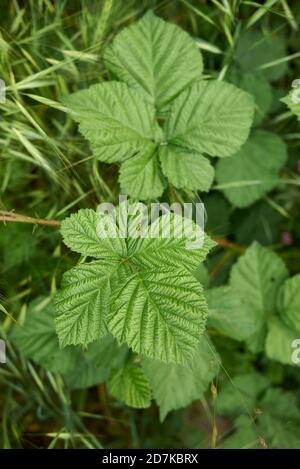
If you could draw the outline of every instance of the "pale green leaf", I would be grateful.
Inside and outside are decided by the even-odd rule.
[[[207,192],[210,188],[214,177],[214,169],[211,165],[208,159],[197,153],[172,145],[165,146],[162,146],[160,152],[160,159],[163,172],[174,186],[178,188],[203,191]]]
[[[287,326],[285,322],[281,319],[277,317],[273,317],[269,322],[268,327],[268,331],[265,348],[267,356],[272,359],[284,364],[292,365],[296,365],[300,366],[299,359],[299,351],[296,350],[294,346],[295,342],[293,341],[299,340],[299,332],[296,330]],[[300,349],[300,344],[298,344],[298,350]]]
[[[237,152],[248,136],[254,113],[254,102],[252,96],[228,83],[217,81],[202,81],[192,85],[178,96],[172,105],[171,110],[165,125],[165,132],[168,143],[194,151],[220,157],[229,156]]]
[[[91,209],[82,209],[62,221],[61,232],[65,244],[74,251],[86,256],[90,256],[98,258],[107,258],[116,259],[126,253],[126,247],[125,240],[117,237],[113,238],[108,237],[100,239],[99,235],[97,232],[97,225],[101,218],[99,214]]]
[[[154,399],[159,407],[160,415],[160,420],[163,421],[168,413],[172,410],[178,409],[186,406],[195,400],[200,398],[207,389],[209,385],[218,372],[219,368],[219,359],[213,346],[207,337],[203,336],[197,347],[191,363],[188,367],[172,364],[166,364],[148,359],[143,359],[142,364],[144,370],[149,380],[152,390]]]
[[[157,155],[157,146],[152,144],[147,147],[143,153],[129,159],[122,164],[120,171],[119,180],[123,194],[129,194],[131,197],[144,200],[154,198],[161,196],[166,185],[166,180],[161,170]]]
[[[114,162],[123,161],[130,157],[143,152],[146,145],[161,133],[155,118],[155,109],[148,103],[144,101],[143,96],[123,83],[113,82],[106,82],[94,85],[89,88],[64,97],[62,101],[69,109],[74,119],[79,122],[81,132],[90,142],[95,157],[101,161],[108,162]]]
[[[201,54],[192,38],[185,32],[174,24],[169,23],[156,16],[150,11],[139,21],[119,33],[113,41],[111,45],[106,48],[104,57],[107,66],[118,79],[125,82],[132,87],[143,91],[151,103],[155,106],[158,111],[162,111],[170,101],[195,80],[200,78],[202,71],[202,59]]]
[[[209,311],[208,320],[208,327],[213,328],[225,335],[236,340],[245,340],[255,333],[255,332],[260,325],[255,312],[247,308],[243,308],[243,304],[241,296],[229,286],[222,286],[214,288],[208,289],[205,294],[207,301]]]
[[[146,408],[150,406],[151,402],[151,393],[148,381],[142,369],[133,364],[129,364],[118,370],[114,370],[111,374],[109,381],[109,391],[115,398],[129,406],[136,408]]]
[[[128,253],[136,265],[143,269],[151,269],[157,266],[171,266],[174,268],[186,269],[191,272],[199,268],[199,266],[205,259],[209,251],[214,247],[216,243],[203,233],[202,229],[191,220],[187,218],[185,221],[181,215],[171,212],[169,212],[156,219],[147,229],[145,238],[141,238],[128,242]]]

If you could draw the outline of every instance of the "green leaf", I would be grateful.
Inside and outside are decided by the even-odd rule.
[[[23,356],[34,361],[48,370],[54,372],[64,373],[70,369],[75,365],[78,358],[78,350],[74,347],[68,347],[64,350],[60,350],[54,324],[55,312],[53,306],[49,298],[40,297],[30,303],[27,311],[25,321],[23,325],[17,324],[14,327],[12,337],[13,341],[21,352]]]
[[[260,396],[267,388],[270,384],[268,379],[261,374],[254,372],[236,376],[222,388],[217,397],[216,404],[217,412],[224,416],[235,417],[243,413],[247,415],[251,415],[255,412],[255,407]]]
[[[109,334],[90,344],[86,350],[82,351],[74,367],[66,373],[65,378],[68,385],[71,389],[85,389],[104,382],[108,379],[111,368],[118,368],[124,365],[125,360],[128,350],[126,346],[119,347],[113,337]]]
[[[119,206],[116,215],[116,226],[120,225],[124,215],[123,208],[129,216],[127,221],[128,235],[125,242],[125,254],[79,265],[64,275],[61,289],[55,296],[57,314],[56,327],[61,345],[76,344],[87,344],[106,334],[108,325],[109,329],[119,342],[125,342],[135,351],[151,358],[183,364],[191,356],[204,329],[207,311],[206,305],[201,286],[193,275],[193,271],[198,269],[210,249],[215,243],[205,236],[201,228],[188,218],[183,225],[183,217],[171,213],[159,217],[141,233],[136,237],[135,227],[141,224],[139,213],[140,203]],[[85,235],[90,242],[90,231],[80,233],[80,243],[85,245]],[[70,233],[70,246],[75,241]],[[117,239],[112,241],[119,247]],[[111,248],[114,254],[114,243]],[[169,227],[169,234],[165,231]]]
[[[128,252],[135,264],[142,269],[150,269],[163,266],[184,269],[190,272],[199,268],[200,263],[204,261],[208,253],[216,244],[216,243],[203,233],[202,229],[191,220],[186,219],[186,225],[184,226],[184,220],[182,216],[173,212],[169,212],[156,219],[147,229],[146,238],[139,238],[133,241],[129,241]]]
[[[260,324],[256,317],[256,313],[244,308],[241,296],[237,291],[232,291],[231,286],[222,286],[214,288],[208,289],[205,294],[207,301],[209,311],[208,320],[208,327],[213,328],[225,335],[236,340],[245,340],[254,334]]]
[[[132,87],[143,91],[151,103],[155,106],[158,111],[163,111],[168,104],[184,89],[201,76],[202,70],[202,57],[192,38],[185,32],[177,26],[166,22],[160,18],[156,17],[152,12],[148,12],[141,20],[120,32],[110,46],[106,48],[104,56],[106,65],[113,74]]]
[[[194,151],[220,157],[229,156],[237,152],[248,136],[253,117],[254,109],[253,98],[247,93],[228,83],[217,81],[203,81],[194,84],[180,94],[173,103],[168,117],[165,124],[165,132],[168,143]]]
[[[259,442],[259,433],[252,419],[245,415],[241,415],[235,419],[234,423],[235,433],[227,438],[221,448],[228,449],[261,449]]]
[[[101,161],[111,163],[125,160],[130,157],[144,152],[146,146],[161,133],[155,118],[155,109],[148,103],[144,101],[143,96],[123,83],[113,82],[107,82],[94,85],[87,89],[62,98],[62,102],[68,107],[73,117],[80,125],[79,130],[90,142],[95,157]]]
[[[163,421],[168,413],[172,410],[178,409],[186,406],[195,400],[200,398],[218,372],[219,368],[219,359],[213,346],[207,337],[203,336],[196,349],[192,362],[188,368],[181,365],[170,364],[166,364],[148,359],[142,359],[142,366],[149,380],[155,401],[159,407],[160,415],[160,420]]]
[[[97,214],[93,209],[81,209],[78,212],[63,220],[61,227],[61,232],[65,244],[74,251],[86,256],[90,256],[98,258],[109,258],[117,260],[119,256],[126,254],[126,247],[125,240],[120,238],[100,238],[97,232],[97,224],[101,219],[100,214]]]
[[[283,59],[287,56],[286,43],[285,39],[282,35],[276,34],[264,27],[263,31],[247,31],[239,36],[235,53],[235,57],[239,65],[244,72],[246,71],[263,73],[266,78],[271,81],[277,80],[287,71],[287,63],[284,59],[276,65],[268,68],[260,68],[264,65],[278,60]]]
[[[290,327],[294,329],[300,333],[300,274],[299,274],[285,281],[279,293],[278,304],[278,310],[282,318]]]
[[[300,366],[300,363],[297,363],[300,353],[295,349],[294,345],[296,340],[299,339],[299,332],[296,330],[286,325],[284,321],[277,317],[273,317],[269,322],[268,327],[268,331],[265,348],[268,357],[281,363],[295,366],[296,365]],[[300,345],[298,343],[298,351]]]
[[[184,364],[192,357],[205,327],[207,312],[206,305],[201,286],[191,275],[182,270],[168,269],[162,266],[160,269],[138,272],[131,275],[124,284],[115,290],[108,319],[108,326],[111,332],[121,343],[126,342],[134,351],[147,357],[168,363],[170,362]]]
[[[300,444],[299,417],[299,408],[297,404],[296,396],[291,392],[282,391],[280,388],[271,388],[266,393],[261,401],[260,406],[263,412],[259,419],[258,429],[261,435],[263,435],[270,448],[285,449],[298,449]]]
[[[225,195],[232,204],[237,207],[245,207],[250,205],[276,186],[279,178],[278,172],[285,162],[287,157],[287,151],[286,146],[282,139],[276,135],[265,131],[257,130],[250,138],[239,151],[232,158],[219,161],[217,165],[216,174],[216,178]]]
[[[203,191],[207,192],[211,187],[214,177],[214,169],[211,165],[208,159],[199,154],[184,149],[173,145],[162,146],[160,152],[160,159],[163,172],[174,186],[178,188]]]
[[[255,111],[254,120],[253,124],[257,126],[262,122],[267,114],[270,110],[272,105],[272,89],[269,83],[266,78],[262,74],[249,72],[240,72],[236,69],[233,69],[229,75],[230,77],[230,82],[247,92],[253,96],[255,100]]]
[[[166,185],[166,180],[161,170],[157,156],[157,147],[151,144],[145,149],[144,153],[131,158],[123,163],[120,170],[119,182],[120,182],[122,193],[131,195],[131,197],[144,200],[154,198],[161,196]]]
[[[61,346],[72,344],[81,344],[85,345],[107,334],[106,321],[106,317],[109,307],[110,296],[116,284],[124,279],[128,276],[129,270],[128,266],[115,262],[111,262],[102,260],[79,265],[64,274],[61,286],[61,290],[57,293],[54,299],[57,313],[56,322],[56,329]]]
[[[137,366],[132,364],[129,364],[118,370],[114,370],[111,375],[109,381],[109,391],[115,398],[129,406],[136,408],[146,408],[150,406],[151,402],[151,393],[148,381],[142,369]]]
[[[252,340],[257,343],[253,344],[254,349],[258,351],[262,349],[265,335],[266,322],[269,316],[276,311],[276,296],[279,288],[288,275],[288,272],[284,263],[278,256],[267,248],[261,246],[257,243],[253,243],[239,259],[231,270],[230,283],[235,293],[240,296],[242,304],[242,308],[250,314],[255,314],[259,326],[257,332],[251,337],[250,344]]]

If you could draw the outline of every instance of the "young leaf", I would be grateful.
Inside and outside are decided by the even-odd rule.
[[[113,74],[132,87],[143,91],[149,100],[159,112],[164,111],[167,105],[183,90],[193,82],[201,77],[202,69],[202,59],[201,54],[192,38],[176,25],[166,22],[149,11],[143,18],[117,35],[111,45],[106,48],[104,56],[106,64]]]
[[[117,338],[120,343],[126,342],[134,351],[147,357],[165,362],[179,363],[184,364],[192,357],[205,327],[207,312],[201,285],[189,274],[179,269],[173,270],[162,267],[158,269],[133,273],[122,286],[114,292],[110,311],[108,317],[108,327],[112,334]]]
[[[286,146],[282,139],[275,134],[266,131],[258,130],[253,135],[235,155],[229,159],[219,161],[217,165],[216,176],[218,183],[224,186],[223,192],[232,204],[237,207],[245,207],[251,204],[260,198],[267,192],[274,188],[278,183],[278,172],[285,162],[287,157],[287,151]]]
[[[155,118],[155,109],[143,99],[143,96],[123,83],[113,82],[107,82],[94,85],[87,89],[62,98],[62,102],[68,107],[73,117],[80,125],[79,130],[91,143],[92,150],[96,158],[104,162],[120,162],[139,153],[143,154],[145,147],[161,133]]]
[[[192,85],[175,99],[172,105],[170,113],[165,124],[165,132],[168,143],[182,147],[189,150],[214,156],[224,157],[234,154],[246,140],[248,136],[253,117],[254,109],[253,97],[243,91],[228,83],[217,81],[202,81]]]
[[[116,284],[126,278],[130,271],[127,265],[115,262],[102,260],[78,265],[64,274],[60,290],[54,298],[57,313],[56,322],[56,329],[61,346],[72,344],[81,344],[85,345],[107,334],[106,321],[106,317],[109,307],[110,296]]]
[[[129,406],[136,408],[146,408],[150,406],[151,402],[151,393],[148,381],[142,369],[133,364],[129,364],[118,370],[114,370],[111,375],[109,381],[109,391],[115,398]]]
[[[192,362],[189,367],[172,364],[167,365],[163,363],[146,359],[142,359],[142,366],[149,380],[152,390],[154,399],[159,407],[160,415],[160,420],[163,421],[168,413],[172,410],[178,409],[188,405],[195,400],[200,398],[218,372],[219,368],[219,360],[216,352],[208,337],[203,336],[195,352]]]

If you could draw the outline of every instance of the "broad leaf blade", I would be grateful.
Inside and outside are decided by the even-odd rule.
[[[157,146],[151,144],[145,149],[144,153],[131,158],[123,163],[120,170],[119,182],[120,182],[122,193],[129,195],[134,198],[143,200],[155,198],[161,196],[166,185],[166,180],[160,168],[157,156]]]
[[[137,272],[130,277],[114,294],[108,319],[108,326],[111,332],[121,343],[125,342],[135,351],[150,358],[159,360],[167,363],[171,362],[184,364],[190,359],[194,352],[205,327],[207,309],[201,286],[191,275],[179,270],[162,268],[150,271]]]
[[[162,166],[163,173],[167,176],[168,180],[177,188],[203,191],[207,192],[210,188],[214,177],[214,169],[211,165],[208,159],[199,154],[184,149],[173,145],[162,146],[160,153],[160,159]]]
[[[106,315],[108,311],[111,293],[116,285],[121,279],[125,279],[128,274],[128,269],[126,265],[102,260],[79,265],[64,274],[61,289],[56,295],[54,299],[57,312],[56,323],[56,328],[61,346],[72,344],[81,344],[85,345],[107,334],[106,321]]]
[[[160,131],[155,119],[155,109],[148,103],[144,101],[143,97],[137,92],[129,88],[123,83],[111,82],[93,85],[89,88],[65,97],[61,100],[69,109],[74,119],[79,122],[81,133],[90,141],[93,152],[96,158],[104,162],[114,162],[123,161],[139,152],[143,152],[144,148]]]
[[[254,104],[252,96],[230,84],[218,81],[203,81],[194,84],[180,94],[172,104],[171,110],[165,125],[165,131],[168,142],[190,150],[214,156],[225,157],[235,153],[247,139],[252,122],[254,110]]]
[[[111,375],[109,381],[109,391],[115,398],[129,406],[136,408],[146,408],[150,406],[151,402],[151,393],[148,381],[142,369],[137,366],[132,364],[129,364],[118,370],[114,370]]]
[[[155,401],[159,407],[160,415],[160,420],[163,421],[168,413],[172,410],[178,409],[186,406],[195,400],[200,398],[218,372],[219,368],[219,360],[216,352],[208,337],[203,336],[198,345],[191,363],[188,367],[172,364],[167,364],[147,359],[143,359],[142,364],[144,370],[149,380]]]
[[[229,159],[220,160],[217,165],[216,176],[217,180],[221,187],[224,186],[223,191],[225,195],[234,206],[243,208],[251,204],[262,197],[265,193],[269,191],[277,185],[279,177],[278,172],[285,162],[287,157],[287,149],[285,144],[282,139],[275,134],[260,130],[255,132],[240,150],[239,152]]]
[[[101,219],[100,214],[91,209],[81,209],[81,210],[62,221],[61,232],[65,244],[74,251],[86,256],[90,256],[98,258],[107,258],[116,259],[126,253],[126,245],[124,240],[118,237],[114,238],[109,237],[100,239],[100,237],[97,231],[97,225]]]
[[[184,89],[194,81],[200,78],[202,71],[202,59],[201,54],[192,38],[185,32],[177,26],[166,22],[160,18],[156,17],[152,12],[148,12],[141,20],[119,33],[110,46],[106,48],[104,57],[107,66],[120,80],[125,82],[132,87],[142,90],[158,111],[164,110],[167,104]]]

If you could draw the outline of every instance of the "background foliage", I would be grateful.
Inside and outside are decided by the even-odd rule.
[[[138,19],[149,9],[165,19],[179,25],[191,35],[203,56],[205,78],[229,81],[252,94],[257,105],[251,137],[236,156],[215,162],[216,178],[209,193],[180,190],[166,185],[163,199],[170,201],[204,200],[207,216],[206,231],[219,242],[197,274],[205,288],[209,311],[209,335],[222,361],[221,370],[209,377],[209,386],[200,386],[204,365],[189,375],[182,369],[158,368],[155,399],[160,406],[150,402],[141,375],[133,368],[122,368],[127,352],[126,348],[116,354],[113,340],[101,344],[107,362],[93,368],[99,349],[88,348],[88,353],[71,349],[62,356],[54,341],[53,312],[49,304],[49,296],[60,284],[63,272],[74,266],[78,259],[63,243],[55,222],[47,226],[19,217],[19,223],[8,221],[0,225],[0,283],[1,337],[6,339],[8,362],[0,367],[1,447],[225,447],[230,448],[300,447],[299,420],[299,369],[290,362],[289,344],[299,333],[300,316],[299,283],[300,232],[299,211],[299,122],[295,116],[300,113],[289,95],[292,81],[299,76],[299,34],[300,4],[284,0],[268,0],[264,2],[230,0],[132,1],[111,0],[95,1],[5,0],[1,2],[0,39],[0,77],[6,84],[6,101],[0,103],[0,219],[5,221],[10,210],[37,219],[60,221],[78,209],[95,207],[101,201],[116,202],[119,192],[118,165],[98,163],[92,156],[88,142],[80,135],[74,122],[64,111],[59,98],[110,78],[103,62],[103,52],[118,31]],[[168,372],[188,382],[188,392],[174,403],[174,407],[189,406],[169,413],[174,394],[166,395],[159,385]],[[136,410],[119,403],[120,381],[139,384],[138,403],[149,408]],[[34,322],[35,335],[14,325]],[[109,382],[109,393],[105,384],[112,364],[115,371]],[[146,361],[142,367],[150,377],[152,363]],[[42,320],[38,313],[42,309],[47,312]]]

